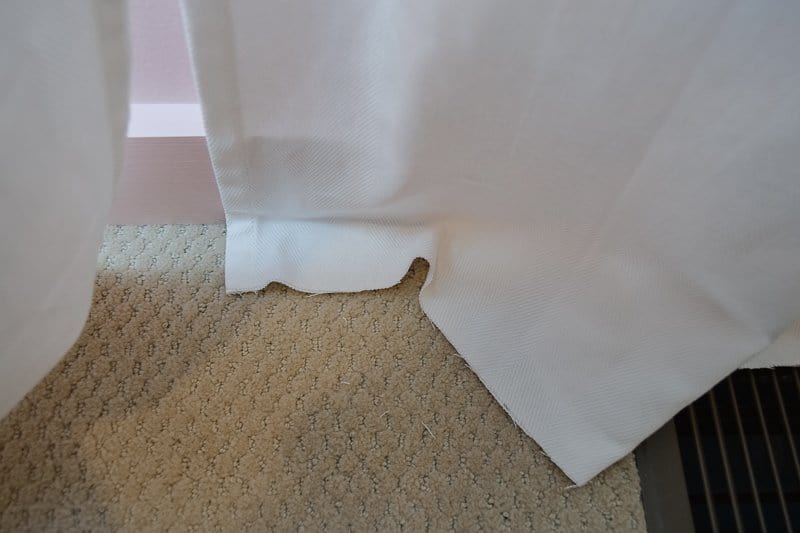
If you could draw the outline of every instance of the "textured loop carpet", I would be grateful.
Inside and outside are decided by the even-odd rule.
[[[413,530],[644,530],[638,475],[631,456],[624,459],[581,489],[566,490],[569,481],[516,426],[418,307],[418,293],[427,267],[416,262],[402,283],[388,290],[351,294],[309,296],[275,284],[258,293],[226,296],[223,285],[224,230],[222,226],[121,226],[109,228],[100,257],[93,307],[82,335],[58,367],[0,423],[0,530],[241,530],[248,529]]]

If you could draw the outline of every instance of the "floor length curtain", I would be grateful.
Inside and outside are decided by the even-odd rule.
[[[673,414],[764,347],[800,313],[800,31],[800,3],[789,1],[498,1],[339,1],[189,0],[184,5],[211,153],[228,222],[226,280],[229,291],[253,291],[275,280],[306,291],[353,291],[396,284],[415,257],[427,258],[431,269],[420,297],[424,309],[513,418],[576,483],[582,484],[626,453]]]
[[[0,229],[0,417],[6,414],[62,357],[82,330],[89,308],[96,269],[97,254],[111,203],[113,186],[119,165],[127,117],[127,86],[128,72],[124,2],[108,0],[57,2],[46,0],[3,0],[0,4]]]

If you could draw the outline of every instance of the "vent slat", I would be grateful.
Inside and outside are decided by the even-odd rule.
[[[694,406],[690,405],[688,409],[693,435],[694,433],[694,443],[698,458],[698,462],[702,479],[703,489],[709,510],[709,516],[712,531],[715,533],[719,531],[717,523],[714,501],[710,487],[708,470],[705,464],[705,456],[703,452],[703,447],[700,435],[699,427],[697,423]]]
[[[717,437],[728,491],[731,495],[730,499],[732,507],[737,531],[742,532],[744,531],[736,495],[737,494],[726,449],[724,435],[719,417],[715,395],[713,390],[708,394],[709,398]]]
[[[750,373],[750,380],[753,391],[753,395],[759,420],[763,433],[766,445],[766,450],[775,484],[777,489],[777,493],[787,531],[793,531],[789,518],[788,510],[786,506],[785,498],[780,477],[770,436],[760,398],[760,394],[755,381],[754,373]]]

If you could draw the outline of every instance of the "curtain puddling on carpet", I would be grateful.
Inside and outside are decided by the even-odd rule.
[[[212,159],[227,219],[226,283],[229,292],[254,291],[275,280],[308,292],[353,291],[393,286],[417,256],[431,265],[420,299],[424,309],[512,417],[578,485],[624,455],[689,402],[768,345],[800,312],[800,32],[800,5],[787,1],[748,2],[671,0],[659,3],[461,0],[457,2],[194,0],[183,2]],[[83,69],[99,72],[97,62]]]

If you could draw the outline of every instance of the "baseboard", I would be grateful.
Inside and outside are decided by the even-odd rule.
[[[123,168],[117,184],[110,219],[111,224],[151,224],[212,223],[224,221],[224,215],[207,148],[199,104],[133,104],[131,110]]]

